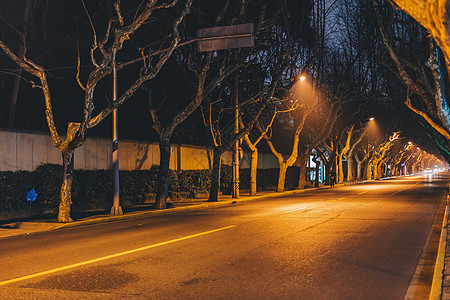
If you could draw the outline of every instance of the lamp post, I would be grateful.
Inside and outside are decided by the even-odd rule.
[[[232,173],[233,181],[232,198],[239,198],[239,182],[240,184],[239,175],[239,140],[236,140],[234,147],[233,160],[233,171]],[[235,128],[234,132],[237,136],[239,133],[239,96],[238,92],[239,78],[236,70],[234,77],[234,93],[235,119]]]
[[[113,115],[113,140],[112,145],[113,173],[113,205],[110,212],[110,216],[124,215],[120,206],[119,189],[119,163],[118,140],[118,110],[114,108]],[[113,104],[117,99],[117,71],[115,62],[116,54],[116,49],[113,52]]]

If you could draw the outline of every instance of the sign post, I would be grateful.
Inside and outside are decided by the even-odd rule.
[[[227,26],[207,28],[197,30],[197,48],[199,52],[204,52],[247,47],[252,47],[254,44],[254,27],[252,23],[246,23],[248,24],[243,24]]]
[[[254,27],[252,23],[243,24],[199,29],[197,32],[197,48],[199,52],[215,51],[220,50],[247,47],[252,47],[254,44]],[[239,141],[238,139],[234,145],[233,154],[233,170],[232,174],[233,178],[232,198],[239,198]],[[238,85],[238,76],[237,72],[234,76],[234,103],[235,125],[234,132],[237,136],[239,133],[239,108]]]

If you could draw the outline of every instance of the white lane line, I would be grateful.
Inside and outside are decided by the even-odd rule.
[[[291,210],[284,212],[286,214],[296,212],[302,211],[311,208],[309,207],[301,207],[303,208],[299,208]]]
[[[0,286],[6,285],[12,283],[34,278],[39,277],[74,268],[103,261],[138,252],[169,244],[193,238],[216,232],[236,227],[236,225],[228,226],[212,230],[191,235],[171,240],[150,245],[126,251],[102,257],[86,261],[65,266],[49,270],[28,275],[4,281],[0,281]]]

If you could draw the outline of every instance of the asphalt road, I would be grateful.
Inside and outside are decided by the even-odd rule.
[[[403,299],[415,270],[441,201],[446,194],[447,176],[425,181],[423,177],[418,176],[308,192],[293,196],[239,203],[226,207],[183,212],[176,214],[81,227],[0,239],[0,299]]]

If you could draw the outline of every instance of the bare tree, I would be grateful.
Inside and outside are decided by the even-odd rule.
[[[307,82],[298,82],[293,88],[292,92],[289,94],[288,98],[298,109],[293,110],[290,114],[290,118],[287,120],[292,131],[291,140],[292,138],[290,154],[286,155],[276,149],[269,135],[263,135],[270,149],[277,159],[280,166],[277,189],[278,192],[283,192],[285,188],[285,183],[287,168],[293,165],[297,160],[299,153],[299,145],[300,135],[305,125],[306,120],[311,113],[313,112],[317,98],[312,92],[311,89],[303,89],[301,85]],[[311,93],[301,94],[302,90],[309,90]]]
[[[315,149],[318,153],[319,154],[321,159],[325,166],[325,184],[330,184],[330,177],[332,170],[336,170],[336,148],[337,142],[336,137],[334,137],[330,135],[322,142],[320,146],[316,147]]]
[[[253,54],[252,49],[240,51],[239,55],[235,55],[236,51],[226,51],[202,53],[197,53],[196,48],[192,47],[183,52],[181,62],[187,66],[186,74],[193,79],[191,83],[194,87],[194,93],[187,105],[165,125],[161,123],[154,105],[150,102],[150,107],[153,123],[152,127],[156,130],[159,136],[160,154],[160,164],[155,208],[165,208],[168,195],[168,175],[170,156],[170,139],[175,129],[207,99],[210,106],[216,103],[209,100],[213,91],[227,85],[223,81],[244,66],[249,57]],[[214,24],[202,23],[202,9],[211,9],[209,2],[199,2],[195,8],[198,12],[196,20],[196,27],[200,26],[207,27],[225,25],[233,25],[239,23],[252,21],[256,23],[255,34],[273,25],[274,19],[278,18],[277,10],[271,14],[266,13],[270,1],[251,1],[233,2],[229,0],[223,2],[215,17]],[[205,119],[212,134],[212,143],[216,159],[213,158],[213,170],[217,169],[217,156],[222,156],[218,152],[226,151],[227,147],[221,147],[221,139],[216,136],[214,122],[210,122],[212,115],[212,109],[207,109],[209,117]],[[256,6],[260,14],[253,16]],[[218,179],[218,175],[213,171],[213,176]],[[284,2],[280,4],[281,8]]]
[[[381,171],[382,163],[386,160],[388,151],[390,150],[393,145],[395,140],[399,139],[399,132],[394,132],[388,139],[388,140],[383,143],[375,150],[374,154],[369,162],[369,165],[373,165],[373,177],[377,180],[381,178]]]
[[[80,75],[80,57],[78,57],[78,71],[75,79],[84,92],[83,111],[81,122],[70,122],[67,127],[66,139],[62,140],[55,125],[52,107],[52,97],[45,67],[38,65],[25,55],[17,56],[0,40],[0,48],[23,70],[36,77],[39,83],[33,83],[34,87],[40,88],[43,94],[46,110],[45,110],[47,122],[52,138],[54,146],[60,150],[63,158],[63,181],[61,189],[58,218],[59,222],[71,222],[70,214],[72,201],[71,196],[72,175],[73,167],[72,161],[75,149],[79,147],[84,143],[88,129],[97,125],[114,110],[130,98],[143,83],[155,77],[172,54],[181,39],[178,29],[179,25],[190,11],[192,0],[187,0],[181,7],[178,16],[174,18],[172,25],[171,39],[168,48],[161,54],[148,53],[145,58],[152,63],[145,63],[139,71],[135,80],[121,95],[95,116],[93,116],[94,102],[94,92],[99,82],[112,73],[114,69],[122,69],[121,65],[116,62],[117,55],[123,48],[125,42],[131,39],[134,34],[151,18],[156,11],[171,9],[178,5],[179,0],[165,1],[148,0],[142,3],[141,7],[136,9],[135,17],[128,22],[122,15],[120,0],[111,2],[116,15],[109,19],[102,40],[98,36],[95,28],[92,24],[93,34],[93,42],[90,52],[92,67],[87,80],[83,85]]]
[[[392,177],[393,176],[397,176],[400,170],[399,170],[401,165],[404,161],[406,157],[408,152],[411,148],[413,144],[409,143],[400,142],[395,144],[394,144],[393,148],[390,152],[387,159],[387,163],[390,167]]]
[[[442,51],[444,55],[447,67],[447,73],[450,73],[450,30],[448,26],[450,22],[450,0],[444,0],[390,0],[393,2],[404,11],[412,17],[425,28],[427,29]]]
[[[225,126],[221,123],[223,115],[229,108],[221,106],[225,103],[220,99],[214,102],[208,101],[209,106],[206,110],[208,114],[205,118],[205,123],[209,128],[212,141],[211,147],[213,150],[213,169],[211,175],[211,186],[208,201],[218,201],[218,194],[220,183],[220,176],[221,156],[227,151],[239,140],[245,137],[253,128],[268,104],[273,98],[274,94],[278,87],[281,76],[281,70],[284,64],[280,62],[280,64],[274,64],[275,68],[271,74],[273,75],[269,86],[265,87],[260,96],[255,99],[251,98],[239,105],[241,115],[246,115],[246,122],[242,122],[241,129],[237,134],[231,133],[233,122],[226,122]],[[279,58],[286,57],[282,53]]]
[[[278,114],[289,112],[295,108],[284,110],[279,110],[277,103],[274,106],[274,110],[272,113],[269,108],[265,110],[269,116],[266,119],[266,123],[263,127],[261,117],[256,121],[257,130],[253,130],[253,135],[250,135],[250,132],[244,136],[244,140],[249,148],[251,152],[250,173],[250,195],[256,195],[257,187],[257,178],[258,156],[258,149],[257,147],[260,141],[263,140],[265,135],[268,134],[270,135],[269,131],[270,131],[275,119]],[[244,127],[241,116],[240,121],[242,131]],[[254,140],[252,142],[251,137],[254,136]],[[280,101],[276,100],[275,103]]]
[[[354,157],[357,163],[357,178],[360,179],[368,180],[372,179],[371,163],[370,165],[369,163],[371,159],[371,158],[374,154],[374,146],[369,143],[366,143],[362,148],[360,144],[360,146],[354,154]]]
[[[299,142],[299,156],[296,164],[299,168],[299,174],[298,189],[303,189],[306,187],[307,163],[310,156],[314,149],[316,149],[316,154],[320,152],[317,148],[331,135],[333,127],[335,126],[336,122],[341,115],[341,106],[339,102],[335,102],[331,103],[322,99],[317,105],[313,115],[309,118],[308,123],[305,129],[302,133],[302,137]],[[316,178],[318,174],[316,169]]]
[[[360,143],[367,133],[369,128],[368,126],[364,126],[366,127],[358,129],[353,135],[353,140],[351,137],[350,143],[351,145],[348,151],[345,155],[347,162],[347,182],[351,182],[354,181],[355,177],[354,170],[354,155],[353,155],[356,148]],[[361,173],[357,173],[359,177]]]
[[[211,135],[211,142],[210,146],[213,150],[213,165],[210,194],[208,201],[217,201],[217,195],[219,187],[220,162],[222,154],[233,146],[239,140],[252,130],[257,121],[270,102],[271,109],[284,88],[290,84],[290,78],[297,68],[295,64],[299,62],[299,55],[304,53],[304,46],[299,43],[305,33],[305,22],[289,17],[296,13],[304,14],[303,5],[308,1],[289,1],[275,2],[267,1],[267,7],[273,8],[265,10],[271,14],[260,14],[258,24],[255,28],[257,33],[257,43],[251,53],[246,53],[241,50],[234,52],[228,60],[228,65],[238,58],[247,60],[246,67],[239,70],[238,77],[235,73],[232,79],[225,80],[222,85],[217,88],[214,94],[208,98],[203,110],[205,114],[205,122]],[[242,122],[238,134],[234,130],[234,114],[237,101]],[[294,40],[296,36],[300,40]]]
[[[434,35],[444,22],[442,11],[436,12],[434,25],[428,24],[431,11],[424,11],[420,17],[416,16],[418,7],[434,9],[438,7],[438,1],[411,1],[411,5],[404,6],[411,15],[430,31],[436,42],[426,37],[427,33],[408,17],[396,12],[395,16],[387,7],[382,7],[377,0],[372,0],[383,43],[394,66],[386,65],[406,85],[407,89],[404,103],[409,110],[424,120],[429,126],[446,140],[442,141],[440,137],[432,137],[436,146],[444,157],[448,157],[448,152],[450,140],[450,109],[447,102],[446,87],[449,83],[445,79],[444,71],[448,72],[448,49],[448,39],[445,34],[438,37]],[[440,49],[444,55],[444,60],[447,64],[447,71],[441,65]],[[398,47],[399,43],[395,43],[394,40],[403,40],[402,47]],[[420,52],[407,50],[406,48],[420,48]],[[428,59],[423,55],[428,50]],[[397,1],[403,5],[403,1]]]

